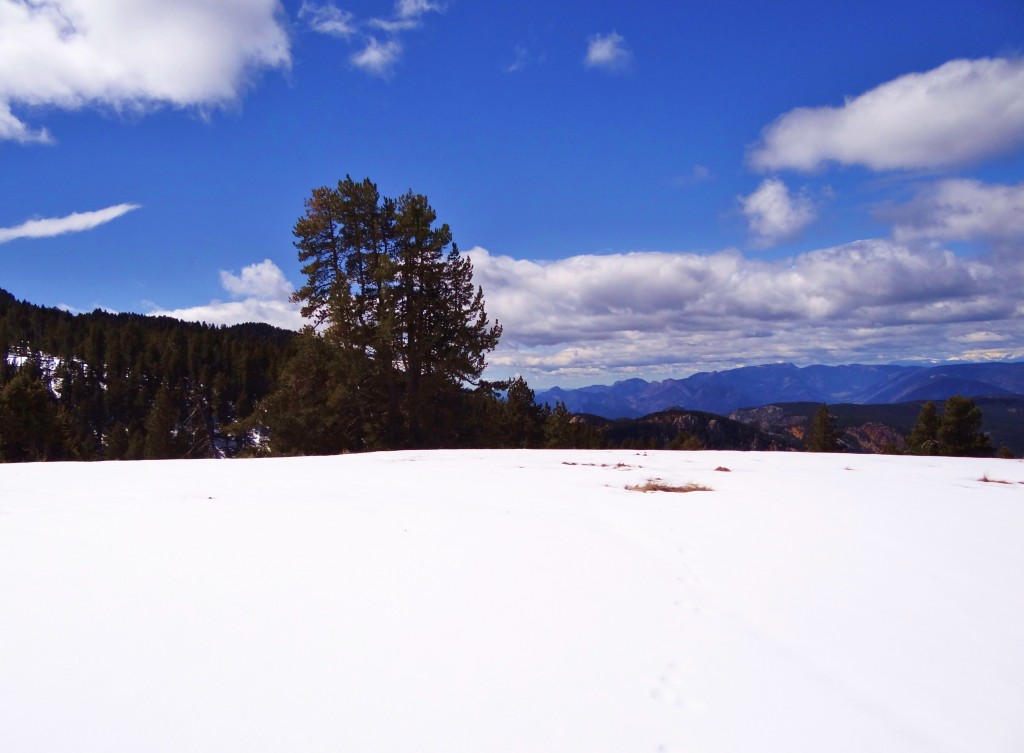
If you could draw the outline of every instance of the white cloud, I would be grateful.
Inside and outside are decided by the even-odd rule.
[[[45,128],[33,130],[13,115],[8,104],[0,100],[0,141],[9,140],[24,144],[37,143],[52,143],[52,136]]]
[[[990,185],[975,180],[952,179],[941,181],[926,189],[907,204],[880,212],[882,216],[895,221],[894,236],[899,241],[925,240],[942,241],[968,241],[980,239],[993,241],[998,246],[1024,241],[1024,184],[1012,185]]]
[[[918,357],[936,358],[961,357],[969,334],[983,331],[999,339],[1001,353],[1024,353],[1024,307],[1018,301],[1024,278],[1024,260],[960,259],[946,250],[910,248],[890,241],[874,240],[816,251],[781,260],[749,259],[732,250],[709,255],[652,252],[576,257],[546,263],[492,255],[479,247],[468,252],[486,296],[488,313],[505,327],[501,345],[489,360],[498,373],[520,373],[545,383],[599,381],[636,375],[652,378],[782,359],[805,363],[882,362]]]
[[[395,33],[406,31],[417,28],[420,24],[419,19],[391,19],[373,18],[367,21],[368,25],[386,32]]]
[[[435,3],[428,0],[397,0],[395,8],[396,15],[400,18],[417,18],[428,12],[441,12],[443,8],[442,4]]]
[[[352,13],[341,9],[331,4],[321,5],[307,2],[303,2],[299,12],[299,18],[306,20],[311,29],[320,33],[343,38],[347,38],[357,31],[353,21],[354,17]]]
[[[587,52],[583,63],[588,67],[616,71],[622,70],[628,67],[633,57],[626,46],[624,37],[616,32],[612,32],[606,35],[594,35],[589,37]]]
[[[221,270],[220,275],[221,284],[228,293],[243,300],[226,302],[215,300],[205,305],[170,310],[156,309],[148,313],[153,316],[167,316],[188,321],[198,321],[216,325],[230,325],[251,322],[261,322],[287,329],[299,330],[305,323],[299,312],[300,306],[289,301],[289,297],[294,288],[282,272],[270,259],[244,267],[239,275]]]
[[[208,324],[226,326],[245,323],[265,323],[285,329],[300,330],[305,322],[299,313],[298,308],[286,302],[247,299],[243,301],[226,302],[212,301],[209,305],[170,310],[153,310],[148,313],[152,316],[166,316],[186,321],[204,322]]]
[[[118,218],[129,212],[139,208],[137,204],[120,204],[103,209],[87,212],[78,212],[59,218],[49,218],[29,220],[17,226],[8,228],[0,228],[0,243],[5,243],[16,239],[53,237],[64,234],[89,230]]]
[[[311,28],[319,32],[347,39],[352,37],[360,29],[372,28],[385,32],[388,36],[385,42],[372,35],[361,36],[362,48],[348,57],[352,66],[366,73],[384,78],[390,77],[403,52],[403,46],[398,37],[400,33],[420,27],[423,15],[430,12],[443,12],[446,6],[426,0],[399,0],[395,3],[392,18],[371,18],[363,21],[357,20],[351,12],[342,10],[332,4],[317,5],[304,0],[298,17],[308,19]]]
[[[816,215],[812,201],[805,195],[792,196],[783,181],[774,178],[764,180],[752,194],[740,198],[742,211],[748,221],[750,231],[759,246],[766,247],[794,238],[815,219]]]
[[[928,72],[904,75],[845,102],[841,107],[798,108],[783,115],[763,131],[761,141],[750,154],[751,166],[763,171],[788,168],[810,171],[828,162],[862,165],[874,170],[932,168],[941,168],[974,162],[1015,148],[1024,143],[1024,59],[1016,58],[954,60]]]
[[[382,43],[374,37],[369,37],[364,48],[350,57],[350,62],[356,67],[370,74],[382,77],[390,76],[402,52],[402,44],[395,38]]]
[[[221,283],[225,290],[233,296],[239,298],[252,297],[279,300],[287,300],[295,288],[286,278],[283,272],[269,259],[243,268],[239,276],[225,270],[220,271]]]
[[[420,24],[421,16],[429,12],[443,12],[444,6],[424,0],[400,0],[395,4],[394,13],[394,18],[389,19],[373,18],[368,23],[372,26],[390,32],[398,32],[417,28]]]
[[[0,138],[27,142],[48,140],[46,130],[29,128],[11,108],[49,106],[71,110],[87,106],[102,106],[143,111],[159,105],[207,107],[221,105],[236,99],[254,72],[264,68],[286,67],[290,64],[289,39],[279,20],[279,0],[62,0],[31,2],[0,0]]]
[[[512,63],[502,69],[508,73],[514,73],[519,72],[527,67],[531,59],[528,49],[523,46],[517,45],[514,49],[515,58]]]
[[[706,165],[700,164],[695,164],[687,174],[675,176],[671,181],[672,185],[679,187],[687,187],[695,185],[715,179],[715,175]]]

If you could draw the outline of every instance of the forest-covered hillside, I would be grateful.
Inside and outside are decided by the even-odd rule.
[[[5,460],[66,459],[123,459],[181,457],[214,457],[224,450],[218,427],[250,414],[255,404],[270,391],[295,333],[258,323],[219,327],[167,318],[97,311],[78,315],[21,301],[0,288],[0,390],[0,450]]]

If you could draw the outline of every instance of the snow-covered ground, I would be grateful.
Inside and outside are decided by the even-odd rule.
[[[1024,461],[795,454],[541,451],[446,451],[297,459],[17,465],[0,466],[0,749],[6,753],[317,752],[371,753],[908,752],[1018,753],[1024,749]],[[653,477],[712,488],[687,494],[625,490]]]

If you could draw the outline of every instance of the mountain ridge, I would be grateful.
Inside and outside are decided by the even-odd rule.
[[[701,372],[682,379],[651,381],[633,378],[608,385],[593,385],[572,389],[554,388],[536,391],[537,403],[553,405],[561,400],[571,412],[592,414],[606,418],[635,418],[676,407],[727,415],[736,410],[778,403],[803,402],[869,404],[891,404],[922,400],[943,400],[956,394],[972,397],[1004,397],[1024,395],[1024,362],[991,362],[919,366],[850,364],[837,366],[815,365],[800,367],[790,363],[769,364],[712,372]]]

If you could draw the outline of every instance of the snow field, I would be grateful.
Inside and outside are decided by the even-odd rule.
[[[1024,546],[1024,465],[1021,461],[759,453],[526,451],[434,451],[268,460],[0,465],[0,724],[4,751],[364,751],[436,753],[538,751],[621,752],[1020,751],[1024,746]],[[711,486],[710,492],[642,494],[624,489],[653,478]]]

